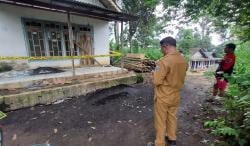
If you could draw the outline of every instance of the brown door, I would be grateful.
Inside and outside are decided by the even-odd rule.
[[[92,55],[94,54],[93,49],[93,36],[90,30],[91,29],[88,29],[84,27],[82,28],[80,28],[79,37],[79,47],[80,45],[79,49],[80,55],[85,56]],[[92,58],[87,58],[85,59],[81,59],[80,61],[80,65],[83,66],[93,65],[94,63],[94,59]]]

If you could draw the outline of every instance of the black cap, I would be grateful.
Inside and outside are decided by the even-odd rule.
[[[160,41],[160,45],[162,46],[163,45],[169,45],[177,47],[176,46],[176,40],[172,37],[166,37]]]

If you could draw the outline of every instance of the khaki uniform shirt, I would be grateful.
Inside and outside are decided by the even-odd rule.
[[[169,54],[159,60],[157,64],[156,68],[153,74],[153,82],[155,86],[155,100],[165,103],[169,105],[178,105],[180,101],[180,91],[184,83],[185,78],[187,69],[188,69],[188,65],[186,61],[183,56],[179,53],[172,53],[174,54]]]

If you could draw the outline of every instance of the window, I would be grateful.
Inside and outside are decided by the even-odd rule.
[[[66,56],[71,56],[70,44],[69,39],[69,34],[68,27],[66,26],[64,26],[64,34],[63,32],[64,36],[64,40],[65,46]],[[76,56],[78,55],[77,47],[76,42],[77,44],[77,39],[76,34],[75,27],[72,27],[73,34],[74,48],[73,55]]]
[[[42,25],[41,23],[33,22],[27,22],[25,23],[26,31],[28,38],[27,37],[29,45],[30,56],[45,56],[44,38],[44,34],[43,32]]]
[[[64,23],[44,21],[40,21],[32,20],[29,19],[24,21],[25,28],[27,39],[28,48],[30,53],[29,55],[32,56],[61,56],[65,55],[67,56],[71,56],[71,52],[69,38],[68,26]],[[86,54],[87,51],[89,55],[93,53],[92,39],[92,31],[90,27],[88,26],[73,25],[72,29],[73,31],[73,38],[74,46],[73,55],[76,56],[80,53],[82,55]]]
[[[46,24],[46,29],[48,36],[49,52],[50,56],[61,56],[63,55],[62,46],[62,38],[60,30],[60,26],[59,24],[49,23],[51,24]]]

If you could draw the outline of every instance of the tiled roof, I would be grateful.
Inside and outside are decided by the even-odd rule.
[[[70,1],[81,3],[87,4],[95,6],[102,8],[104,8],[115,11],[120,12],[121,12],[120,8],[118,6],[114,1],[110,0],[72,0]]]
[[[71,0],[74,1],[82,3],[89,4],[97,6],[104,8],[106,7],[98,0]]]

